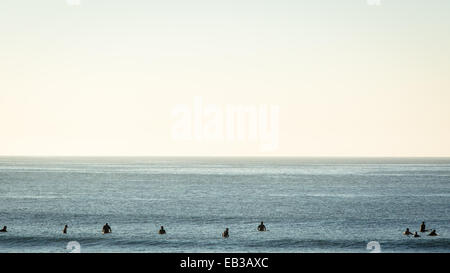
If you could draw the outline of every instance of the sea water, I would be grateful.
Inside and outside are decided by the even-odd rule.
[[[8,225],[8,233],[0,233],[0,252],[67,252],[67,243],[77,241],[83,252],[367,252],[367,244],[372,241],[379,242],[382,252],[450,252],[450,159],[438,158],[365,159],[359,158],[115,158],[0,157],[0,226]],[[418,231],[422,221],[426,222],[428,228],[436,229],[440,236],[430,237],[423,233],[419,239],[401,235],[408,226],[412,232]],[[100,229],[108,222],[113,232],[103,236]],[[257,227],[263,220],[268,232],[258,232]],[[221,238],[221,234],[227,226],[230,230],[230,238]],[[168,234],[158,235],[159,226],[164,226]],[[61,234],[65,223],[69,226],[67,234]]]

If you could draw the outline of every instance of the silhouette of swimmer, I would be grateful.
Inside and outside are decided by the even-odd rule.
[[[227,229],[222,233],[222,237],[227,238],[229,237],[229,228],[225,228]]]
[[[4,226],[0,231],[1,232],[7,232],[7,226]]]
[[[165,231],[163,226],[161,226],[159,232],[158,233],[162,235],[167,233],[165,232],[167,231]]]
[[[417,233],[417,230],[414,234],[414,238],[415,236],[416,238],[421,236]]]
[[[63,234],[67,234],[67,231],[68,225],[65,225],[63,230]]]
[[[407,236],[414,234],[410,232],[409,228],[408,227],[405,232],[402,233],[405,235],[409,235]]]
[[[430,234],[427,235],[429,236],[437,236],[439,235],[435,232],[437,231],[433,229],[430,233]]]
[[[425,222],[422,222],[421,226],[420,227],[420,232],[426,232],[427,231],[426,228]]]
[[[107,223],[103,226],[102,231],[102,233],[107,234],[107,233],[111,233],[112,231],[112,230],[108,223]]]
[[[258,231],[262,231],[260,232],[266,231],[266,228],[264,224],[263,223],[262,221],[261,223],[258,227]]]

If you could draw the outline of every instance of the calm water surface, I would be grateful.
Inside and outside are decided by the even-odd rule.
[[[67,252],[66,246],[69,241],[79,241],[83,252],[367,252],[366,246],[369,241],[379,241],[383,252],[450,252],[450,159],[384,159],[276,158],[46,158],[0,157],[0,226],[7,225],[9,233],[0,233],[0,252]],[[441,236],[433,237],[410,238],[401,234],[407,226],[413,231],[417,231],[422,220],[431,228],[435,228]],[[107,221],[113,229],[113,234],[102,235],[100,230]],[[255,232],[259,221],[264,221],[269,231],[264,233]],[[219,235],[226,227],[230,227],[230,238],[222,239]],[[156,233],[162,224],[169,234],[161,236]],[[69,224],[68,235],[61,232],[64,224]]]

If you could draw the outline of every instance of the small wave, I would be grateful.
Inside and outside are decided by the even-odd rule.
[[[345,249],[352,248],[358,248],[364,247],[367,243],[367,241],[359,240],[339,240],[301,239],[290,239],[287,238],[283,239],[278,239],[262,241],[254,242],[249,242],[244,246],[251,247],[257,247],[272,248],[270,247],[279,248],[312,248],[337,249],[341,248]]]

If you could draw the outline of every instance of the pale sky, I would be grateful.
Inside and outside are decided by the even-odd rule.
[[[358,156],[450,156],[450,0],[382,0],[379,6],[368,5],[366,0],[159,0],[81,0],[80,6],[70,6],[63,0],[1,0],[0,8],[0,155],[107,155],[142,156],[176,155],[195,156],[203,155]],[[227,105],[273,105],[279,107],[278,146],[270,152],[262,152],[257,141],[240,141],[177,140],[170,135],[174,125],[173,109],[182,104],[193,108],[195,97],[201,97],[205,104],[215,104],[222,110]]]

